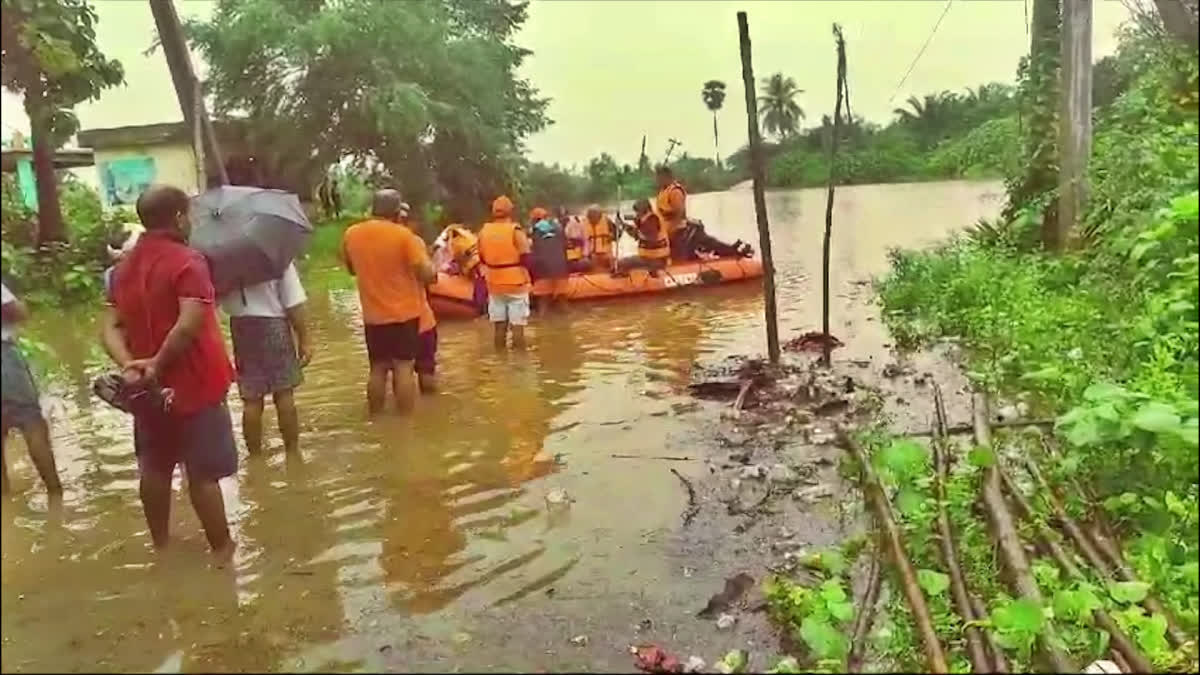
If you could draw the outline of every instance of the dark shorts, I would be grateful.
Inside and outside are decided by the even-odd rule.
[[[0,412],[2,431],[5,435],[12,428],[25,428],[39,422],[43,419],[37,387],[26,360],[14,344],[5,340],[0,345],[0,359],[0,377],[2,377],[2,408]]]
[[[436,366],[436,356],[438,340],[437,330],[436,326],[428,331],[419,334],[419,351],[414,365],[416,373],[431,375],[435,374]]]
[[[230,327],[239,393],[243,400],[257,400],[267,395],[294,389],[302,382],[303,378],[290,324],[286,318],[248,316],[231,318]]]
[[[237,473],[238,459],[231,418],[226,402],[222,402],[186,416],[174,415],[162,418],[135,417],[134,445],[140,471],[144,473],[171,474],[177,464],[183,464],[190,480],[203,481],[216,480]]]
[[[369,362],[373,364],[397,361],[415,361],[420,350],[418,327],[418,318],[399,323],[365,325],[364,330]]]

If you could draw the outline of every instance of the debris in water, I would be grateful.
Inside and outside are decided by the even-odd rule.
[[[564,508],[570,505],[571,499],[566,491],[561,488],[555,488],[546,494],[545,498],[548,508]]]
[[[768,474],[767,468],[760,464],[756,464],[743,467],[739,474],[739,478],[743,480],[755,479],[760,480],[766,478]]]
[[[771,466],[767,472],[767,478],[771,483],[780,484],[791,484],[799,482],[799,478],[794,470],[785,464],[778,463]]]
[[[822,353],[827,343],[830,350],[844,346],[842,342],[835,336],[816,331],[810,331],[789,340],[782,345],[784,350],[795,352],[805,352]]]
[[[690,567],[685,566],[682,571],[685,578],[690,578],[695,574],[695,569]]]
[[[850,404],[848,400],[843,398],[837,398],[822,403],[813,410],[814,414],[821,416],[826,416],[839,414],[845,411],[849,408]]]
[[[699,510],[699,506],[696,499],[696,494],[693,486],[691,482],[679,472],[671,467],[671,472],[680,480],[687,492],[688,500],[688,506],[685,510],[683,516],[683,527],[688,526]]]
[[[742,572],[725,580],[724,589],[711,597],[705,607],[696,615],[700,618],[710,619],[727,610],[754,584],[754,579],[749,574]]]
[[[716,672],[728,675],[744,672],[748,662],[748,654],[743,650],[735,650],[729,652],[718,662],[714,666]]]
[[[463,632],[459,632],[452,635],[452,640],[457,644],[465,644],[471,641],[471,636],[467,633]]]
[[[578,635],[570,638],[569,642],[573,645],[580,647],[587,646],[589,643],[589,639],[587,635]]]
[[[889,379],[893,379],[909,372],[911,372],[911,370],[896,363],[887,363],[882,370],[882,376]]]
[[[703,659],[692,654],[683,665],[683,673],[703,673],[707,665]]]
[[[639,622],[635,629],[635,630],[639,632],[643,632],[651,630],[653,626],[652,619],[646,618]]]
[[[631,646],[630,651],[634,655],[636,667],[644,672],[653,673],[678,673],[682,671],[682,667],[677,658],[667,652],[657,645],[649,644],[647,645]]]
[[[1106,660],[1097,660],[1087,666],[1082,672],[1086,674],[1110,674],[1121,673],[1122,671],[1114,662]]]
[[[793,493],[793,497],[797,500],[811,504],[823,499],[832,497],[834,493],[831,485],[821,484],[798,489]]]
[[[731,629],[736,624],[737,620],[733,615],[727,614],[722,614],[718,618],[716,624],[718,629],[723,631]]]

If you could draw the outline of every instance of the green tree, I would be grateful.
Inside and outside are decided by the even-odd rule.
[[[78,129],[78,120],[73,111],[75,104],[97,98],[103,89],[123,83],[123,69],[118,61],[107,59],[95,45],[96,13],[85,0],[2,0],[0,6],[0,80],[5,88],[23,96],[24,107],[30,120],[34,168],[38,198],[38,243],[66,240],[54,166],[54,151]]]
[[[800,89],[793,78],[785,76],[781,73],[775,73],[761,82],[758,102],[759,112],[764,130],[784,140],[797,132],[800,121],[805,118],[805,114],[795,98],[805,90]]]
[[[520,177],[524,139],[547,124],[545,100],[516,72],[529,52],[513,44],[513,36],[526,19],[526,4],[495,0],[432,0],[425,2],[230,0],[219,0],[209,21],[190,22],[185,29],[210,66],[209,83],[217,114],[244,113],[253,151],[265,166],[286,176],[275,181],[306,193],[328,165],[347,156],[381,169],[415,207],[430,201],[455,200],[463,216],[478,215],[497,193],[516,189]]]
[[[910,126],[925,145],[933,145],[947,136],[953,129],[956,118],[959,114],[960,100],[955,94],[948,92],[933,93],[920,98],[911,95],[906,102],[906,107],[895,108],[893,112],[898,116],[900,124]]]
[[[702,90],[702,99],[708,110],[712,112],[715,156],[717,165],[720,166],[719,136],[718,132],[717,113],[723,106],[726,94],[725,92],[726,86],[724,82],[717,80],[711,80],[704,83]]]

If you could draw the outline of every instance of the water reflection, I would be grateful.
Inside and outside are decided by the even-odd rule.
[[[423,631],[448,638],[462,617],[527,599],[567,580],[603,595],[611,569],[655,570],[660,557],[644,536],[676,525],[679,495],[648,492],[608,453],[649,450],[691,427],[691,419],[669,413],[683,399],[691,364],[731,353],[762,350],[761,303],[756,283],[681,293],[667,302],[651,299],[600,302],[534,322],[529,352],[495,354],[485,322],[442,325],[439,394],[421,398],[414,417],[364,421],[366,361],[356,298],[340,271],[310,267],[306,272],[317,353],[295,398],[302,414],[304,462],[286,463],[280,453],[249,463],[223,487],[240,547],[232,570],[209,569],[200,528],[182,496],[176,502],[171,526],[179,539],[174,553],[161,560],[151,555],[136,491],[137,478],[127,417],[89,398],[89,382],[103,367],[87,317],[41,316],[36,331],[63,362],[64,379],[50,394],[54,441],[67,494],[61,506],[48,506],[18,440],[11,439],[8,454],[17,495],[2,505],[2,670],[265,670],[378,666],[377,655],[354,640],[383,622],[410,620]],[[888,247],[926,243],[999,208],[995,185],[951,183],[843,188],[835,215],[832,280],[837,296],[866,292],[851,282],[884,271]],[[824,191],[769,193],[783,333],[820,324],[819,282]],[[757,242],[749,191],[693,196],[688,208],[723,237]],[[887,339],[881,327],[835,312],[835,333],[871,349]],[[544,497],[556,485],[568,486],[577,503],[559,512],[548,512]]]

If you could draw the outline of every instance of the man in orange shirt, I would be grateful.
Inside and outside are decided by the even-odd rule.
[[[506,349],[508,332],[511,325],[514,348],[523,349],[525,345],[524,330],[530,311],[530,276],[525,263],[532,249],[528,236],[512,218],[514,204],[505,196],[500,196],[492,204],[492,221],[484,224],[478,235],[478,247],[481,260],[484,266],[489,295],[488,306],[489,319],[494,325],[494,342],[498,349]]]
[[[419,330],[420,317],[426,304],[425,286],[436,277],[423,241],[406,228],[397,226],[402,217],[402,201],[397,190],[383,189],[373,194],[371,219],[356,224],[347,229],[342,242],[343,259],[350,273],[356,277],[362,311],[370,371],[367,387],[368,412],[374,414],[383,408],[390,373],[398,411],[405,412],[411,409],[415,398],[414,363],[420,350]]]
[[[418,323],[418,350],[414,366],[417,378],[419,391],[424,394],[433,393],[436,389],[436,355],[438,338],[436,317],[428,300],[428,290],[424,287],[422,295],[423,302]],[[410,232],[419,237],[417,226],[410,218],[410,206],[406,203],[401,203],[400,221]]]

